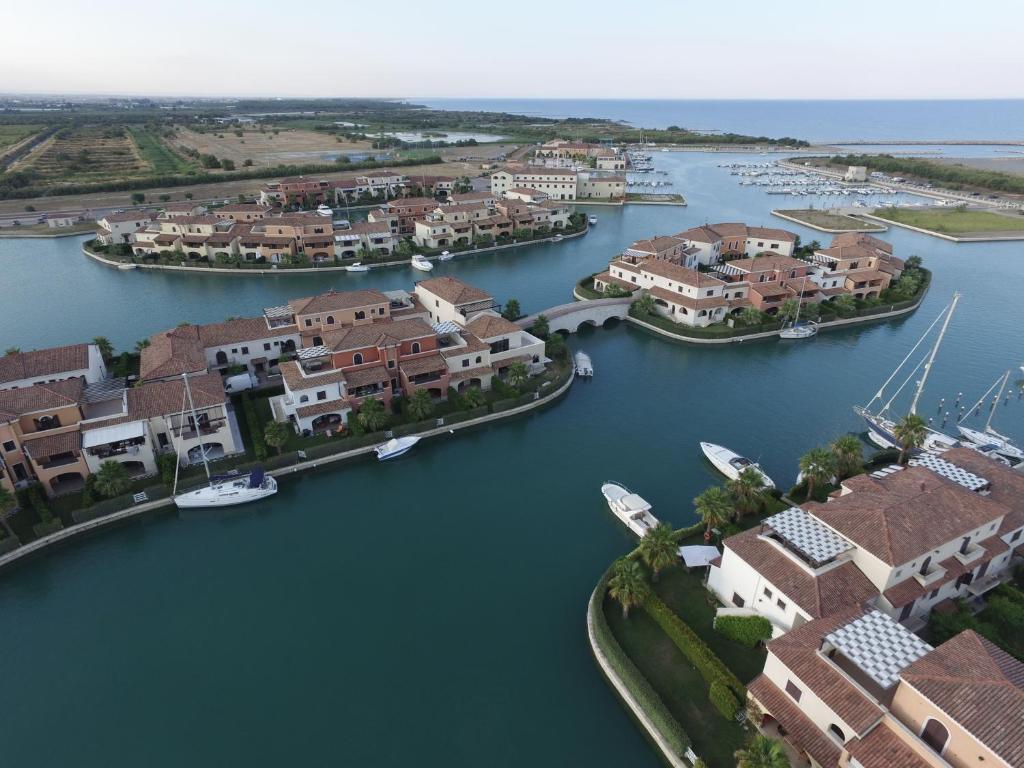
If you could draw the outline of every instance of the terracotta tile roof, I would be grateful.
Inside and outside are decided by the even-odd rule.
[[[180,378],[167,381],[151,382],[126,390],[128,417],[132,420],[138,420],[181,413],[184,394],[184,385]],[[188,376],[195,407],[200,409],[224,404],[227,400],[221,378],[217,373]]]
[[[752,238],[762,238],[768,240],[773,240],[783,242],[795,242],[796,236],[795,234],[786,230],[776,228],[754,227],[747,227],[747,237]],[[711,225],[716,229],[721,225]]]
[[[1024,765],[1024,671],[1024,665],[972,630],[965,630],[909,666],[902,673],[901,678],[1009,764],[1016,766]]]
[[[89,365],[89,344],[84,343],[15,353],[0,356],[0,384],[8,382],[87,369]]]
[[[594,276],[594,279],[606,283],[613,283],[622,288],[631,292],[638,290],[640,286],[611,275],[610,272],[604,272]]]
[[[652,238],[636,241],[630,247],[631,250],[642,251],[642,252],[655,254],[670,250],[684,245],[684,241],[677,237],[669,236],[657,236]]]
[[[989,481],[988,498],[1004,506],[1008,511],[998,533],[1003,534],[1024,526],[1024,474],[1003,465],[967,448],[954,448],[943,453],[942,458]]]
[[[376,346],[393,346],[403,341],[436,336],[433,328],[419,316],[400,320],[379,322],[327,331],[322,334],[325,346],[336,352]]]
[[[679,232],[674,236],[689,241],[708,243],[712,244],[717,242],[721,239],[721,235],[717,232],[709,227],[703,226],[698,226]]]
[[[417,286],[433,294],[442,300],[457,306],[467,304],[492,300],[492,296],[479,289],[451,276],[429,278],[418,282]]]
[[[278,365],[283,379],[289,391],[296,391],[331,384],[348,382],[342,370],[326,367],[322,370],[304,374],[298,363],[294,361],[286,361]]]
[[[753,698],[785,728],[788,734],[787,739],[792,741],[809,754],[822,766],[835,766],[839,764],[842,749],[827,736],[801,711],[799,707],[770,680],[763,673],[748,685],[748,693]]]
[[[729,266],[748,272],[779,271],[806,268],[810,267],[808,263],[792,257],[777,255],[779,256],[763,256],[739,259],[733,259],[726,262]]]
[[[436,371],[447,371],[447,365],[440,353],[434,353],[421,357],[401,360],[399,363],[400,370],[408,376],[413,376]]]
[[[372,384],[384,384],[390,381],[392,375],[385,366],[381,365],[362,369],[346,371],[345,376],[349,388],[355,388]]]
[[[359,222],[353,223],[347,232],[354,234],[363,234],[367,235],[382,234],[390,234],[391,231],[389,225],[385,222],[368,222]]]
[[[533,361],[530,355],[519,355],[493,362],[491,366],[493,370],[497,371],[510,366],[515,363],[520,362],[528,365]]]
[[[31,413],[77,405],[81,401],[84,384],[84,379],[79,377],[61,381],[11,389],[0,390],[0,421],[9,422]]]
[[[81,433],[77,429],[61,432],[45,432],[23,435],[23,446],[25,450],[34,460],[39,461],[55,455],[79,451],[81,447]]]
[[[198,327],[191,325],[183,325],[169,331],[161,332],[150,337],[150,344],[141,350],[140,365],[140,376],[143,380],[156,379],[179,375],[183,373],[206,372],[207,365]]]
[[[864,768],[932,768],[933,764],[923,758],[911,747],[889,726],[884,722],[879,724],[862,738],[852,740],[845,745],[851,756]]]
[[[477,377],[493,373],[491,366],[481,366],[465,369],[459,369],[450,373],[450,379],[454,381],[459,381],[466,379]]]
[[[467,193],[451,194],[450,199],[457,202],[471,202],[475,201],[488,200],[494,197],[490,191],[482,190],[480,191],[472,191]]]
[[[263,339],[296,334],[294,326],[287,326],[272,328],[268,326],[265,318],[261,317],[239,318],[217,323],[208,324],[197,326],[200,340],[204,347],[223,346],[229,344],[247,342],[253,342]]]
[[[461,332],[460,335],[466,342],[466,346],[454,347],[446,347],[441,349],[440,352],[444,357],[457,357],[466,354],[478,352],[489,351],[490,345],[482,341],[472,334],[465,332]]]
[[[290,300],[288,304],[296,315],[306,315],[320,312],[335,311],[382,304],[388,305],[390,301],[386,295],[376,289],[349,291],[330,291],[314,296]]]
[[[849,232],[835,235],[829,247],[861,246],[882,251],[892,255],[893,249],[891,244],[881,239],[866,233]]]
[[[468,331],[482,340],[489,339],[504,335],[521,332],[522,330],[519,326],[499,315],[488,313],[479,314],[466,326]]]
[[[337,399],[333,400],[319,401],[311,404],[301,406],[296,409],[296,414],[301,417],[317,416],[329,413],[340,413],[347,410],[350,410],[350,406],[342,399]]]
[[[110,223],[133,222],[149,222],[153,220],[154,216],[153,212],[129,211],[128,212],[114,213],[109,214],[100,218],[100,222],[105,221]]]
[[[829,661],[817,654],[825,636],[867,613],[866,608],[854,605],[829,616],[806,623],[770,642],[768,648],[793,674],[857,733],[862,733],[883,716],[884,711],[878,704],[873,702],[839,670]]]
[[[891,565],[908,563],[942,545],[1004,516],[1008,510],[996,501],[972,492],[921,467],[910,467],[880,479],[862,475],[844,481],[843,486],[852,491],[823,504],[814,502],[804,505],[804,509],[862,548]]]
[[[697,299],[690,297],[678,292],[656,286],[647,289],[651,295],[666,302],[685,307],[690,310],[696,310],[727,306],[728,302],[723,296],[701,298]]]
[[[697,286],[722,286],[725,282],[701,272],[678,265],[668,261],[648,259],[638,265],[641,271],[688,285]]]
[[[770,543],[759,538],[757,528],[726,538],[723,545],[731,550],[811,616],[817,618],[828,616],[854,605],[860,605],[877,596],[878,591],[856,565],[849,561],[815,576],[800,566]]]

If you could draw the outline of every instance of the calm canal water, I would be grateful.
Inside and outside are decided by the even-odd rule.
[[[900,230],[886,234],[901,255],[920,254],[934,273],[932,291],[916,316],[829,334],[799,345],[773,342],[706,349],[675,344],[622,325],[572,338],[594,358],[596,376],[541,413],[455,437],[429,441],[396,463],[358,462],[282,482],[279,496],[259,506],[218,515],[168,515],[73,543],[0,576],[0,653],[6,672],[0,695],[5,761],[11,765],[401,765],[659,765],[653,753],[606,687],[589,657],[584,624],[585,601],[604,567],[634,543],[604,507],[597,487],[606,478],[625,482],[651,500],[658,516],[681,526],[693,520],[691,498],[718,479],[699,454],[698,440],[719,442],[758,458],[781,486],[792,483],[799,454],[843,432],[861,429],[849,406],[868,399],[956,289],[964,296],[922,403],[926,414],[961,390],[973,401],[1005,368],[1024,363],[1021,244],[955,245]],[[5,312],[0,313],[0,345],[29,347],[107,335],[120,347],[180,321],[215,321],[333,286],[408,287],[418,274],[408,268],[352,275],[227,278],[108,270],[81,257],[74,240],[0,241]],[[604,266],[610,253],[640,237],[721,219],[778,226],[768,212],[774,197],[736,183],[717,163],[757,158],[689,153],[655,156],[686,191],[689,207],[590,207],[601,221],[584,239],[454,262],[437,267],[535,310],[568,300],[574,279]],[[997,425],[1024,439],[1024,404],[1001,406]]]

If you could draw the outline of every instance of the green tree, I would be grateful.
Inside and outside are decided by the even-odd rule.
[[[549,321],[544,314],[539,314],[535,319],[529,331],[535,336],[541,339],[547,339],[550,333]]]
[[[131,202],[136,205],[141,204],[145,202],[145,194],[140,192],[136,192],[131,194]]]
[[[657,581],[661,570],[674,566],[678,561],[678,547],[671,524],[662,522],[654,528],[650,530],[640,540],[639,549],[641,557],[651,570],[653,580]]]
[[[622,558],[614,563],[611,576],[608,583],[610,596],[622,605],[623,617],[627,619],[631,608],[642,604],[650,592],[650,588],[644,577],[640,564],[633,560]]]
[[[839,480],[843,480],[858,472],[863,465],[863,454],[862,443],[856,436],[848,434],[837,438],[829,445],[836,462],[836,475]]]
[[[120,495],[126,492],[131,484],[131,479],[125,466],[119,462],[112,460],[102,462],[96,475],[95,487],[100,494],[108,498]]]
[[[185,191],[184,196],[186,200],[192,200],[193,198],[193,193],[191,192],[186,192]]]
[[[653,298],[650,294],[645,292],[634,303],[637,311],[642,314],[649,315],[654,315],[656,306]]]
[[[171,198],[172,197],[168,194],[164,193],[159,195],[158,198],[161,202],[168,202]]]
[[[561,333],[554,333],[550,335],[545,344],[545,354],[553,360],[564,361],[568,359],[569,352],[567,343]]]
[[[915,413],[906,415],[895,427],[893,433],[899,443],[900,449],[899,463],[904,464],[910,452],[921,447],[927,435],[927,427],[925,421]]]
[[[922,264],[922,258],[917,255],[911,255],[906,259],[905,264],[905,268],[911,270],[916,270],[921,268]]]
[[[266,423],[263,430],[264,442],[274,448],[279,456],[288,441],[292,430],[286,423],[271,420]]]
[[[407,402],[407,411],[409,415],[414,421],[418,421],[426,419],[434,412],[434,405],[429,393],[426,389],[417,389],[409,398]]]
[[[470,387],[461,394],[462,407],[466,410],[471,410],[479,407],[485,404],[486,399],[481,390],[477,387]]]
[[[785,320],[790,320],[795,318],[799,310],[800,304],[796,299],[791,298],[784,300],[780,308],[780,314]]]
[[[813,500],[815,487],[828,483],[836,472],[836,459],[834,454],[829,450],[817,446],[804,454],[799,461],[799,467],[807,487],[806,500]]]
[[[21,352],[20,347],[14,346],[5,349],[5,356],[10,356],[19,354]]]
[[[853,314],[856,309],[856,303],[854,297],[848,294],[844,294],[839,296],[830,302],[833,309],[841,316],[848,316]]]
[[[137,353],[141,353],[143,349],[149,347],[151,343],[149,339],[143,339],[136,342],[135,346],[135,350]]]
[[[517,389],[522,387],[527,381],[529,377],[529,370],[523,361],[518,361],[513,363],[509,366],[507,376],[509,384]]]
[[[92,343],[97,346],[104,361],[110,360],[113,356],[113,347],[109,339],[103,336],[98,336],[93,338]]]
[[[762,475],[754,469],[747,467],[734,479],[730,479],[726,484],[726,490],[738,510],[742,513],[751,513],[759,510],[764,501],[765,483]]]
[[[381,430],[387,424],[388,416],[382,402],[376,398],[371,398],[364,401],[360,407],[358,415],[358,422],[364,429],[370,432]]]
[[[221,166],[224,170],[228,171],[232,171],[236,170],[234,161],[230,159],[225,159],[221,161]]]
[[[734,755],[737,761],[737,768],[790,768],[791,764],[781,743],[759,733],[754,735],[745,748],[736,751]]]
[[[759,325],[763,323],[764,317],[762,312],[753,307],[745,307],[740,314],[740,319],[744,325],[748,326]]]
[[[9,491],[4,486],[0,485],[0,522],[7,536],[14,536],[13,532],[10,527],[7,519],[16,506],[16,497]]]
[[[159,453],[156,458],[156,464],[162,483],[169,487],[173,485],[178,459],[174,454],[168,453]]]
[[[254,165],[252,159],[248,159],[248,158],[243,161],[243,166],[246,167],[250,167]]]
[[[722,525],[730,519],[733,513],[732,503],[728,493],[722,487],[714,486],[704,491],[693,500],[697,513],[706,526],[705,541],[710,540],[713,528]]]
[[[509,298],[506,302],[501,314],[506,319],[510,321],[514,321],[521,317],[521,308],[517,299],[513,298]]]

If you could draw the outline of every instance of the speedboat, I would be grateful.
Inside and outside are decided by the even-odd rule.
[[[743,470],[752,469],[761,477],[767,489],[775,488],[775,484],[757,463],[722,446],[701,441],[700,446],[707,459],[723,474],[730,479],[738,479]]]
[[[779,335],[781,339],[803,339],[810,338],[816,335],[818,331],[818,324],[812,320],[804,323],[794,323],[780,330]]]
[[[333,217],[333,211],[328,205],[322,204],[317,207],[316,212],[318,215],[326,217]]]
[[[246,474],[216,476],[211,477],[208,485],[193,491],[174,496],[174,502],[178,508],[202,508],[232,506],[259,500],[274,495],[277,491],[277,484],[274,478],[266,474],[260,467]]]
[[[651,505],[639,495],[631,492],[628,488],[618,483],[606,482],[601,487],[601,491],[611,511],[633,532],[641,537],[651,530],[659,525],[659,520],[650,513]]]
[[[421,254],[415,254],[411,260],[411,266],[415,269],[426,272],[431,271],[435,266]]]
[[[575,372],[578,377],[583,377],[588,378],[592,377],[594,372],[591,360],[585,352],[580,351],[575,354],[574,360],[575,364]]]
[[[450,253],[449,251],[445,250],[440,255],[438,258],[439,261],[449,261],[454,258],[454,254]]]
[[[347,266],[346,267],[346,271],[356,273],[361,273],[370,271],[370,267],[367,265],[362,265],[361,262],[356,262]]]
[[[562,235],[561,234],[557,234],[551,239],[555,242],[559,242],[564,239]]]
[[[597,224],[598,220],[596,216],[597,215],[590,215],[588,218],[588,224],[592,226]]]
[[[391,459],[402,455],[410,450],[421,438],[417,436],[405,436],[407,437],[394,438],[375,448],[376,455],[380,461]]]

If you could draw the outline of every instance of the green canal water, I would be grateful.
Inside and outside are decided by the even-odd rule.
[[[766,342],[708,349],[676,344],[621,324],[572,337],[593,359],[597,375],[542,412],[456,436],[433,439],[394,463],[356,462],[281,481],[281,493],[264,504],[220,514],[169,514],[76,541],[0,575],[0,698],[3,765],[204,765],[533,765],[656,766],[658,759],[605,685],[589,654],[583,614],[591,588],[607,564],[634,544],[601,502],[599,483],[613,478],[643,493],[658,516],[681,526],[693,521],[691,498],[718,479],[701,457],[697,442],[709,439],[758,458],[781,487],[792,483],[800,453],[841,433],[862,430],[849,406],[867,401],[956,289],[964,295],[922,403],[924,414],[935,414],[939,397],[975,399],[1005,368],[1024,363],[1021,243],[958,245],[903,231],[886,233],[901,255],[920,254],[935,274],[931,291],[919,313],[896,321],[831,332],[805,343]],[[106,335],[120,347],[183,320],[211,322],[334,286],[408,287],[420,274],[406,268],[352,275],[228,277],[111,271],[80,256],[76,239],[0,241],[0,345],[27,348]],[[721,219],[777,226],[768,213],[774,198],[742,186],[715,164],[751,157],[688,153],[656,156],[690,201],[688,207],[583,207],[600,221],[583,239],[440,264],[434,274],[452,273],[534,311],[568,300],[574,280],[605,265],[611,253],[640,237]],[[997,425],[1024,439],[1024,405],[1013,399],[999,410]],[[799,229],[805,241],[824,236]]]

